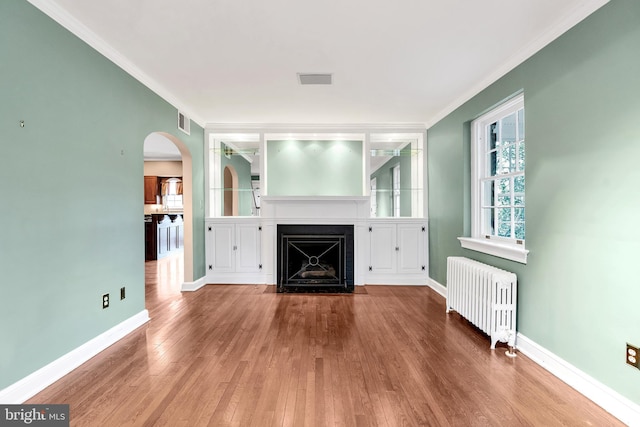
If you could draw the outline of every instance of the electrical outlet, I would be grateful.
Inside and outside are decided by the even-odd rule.
[[[626,349],[627,347],[626,354],[626,363],[636,368],[640,369],[640,350],[639,348],[628,343],[627,342]]]
[[[107,293],[102,296],[102,308],[105,309],[109,307],[109,294]]]
[[[120,298],[121,300],[125,299],[126,295],[125,294],[125,287],[121,287],[120,290]]]

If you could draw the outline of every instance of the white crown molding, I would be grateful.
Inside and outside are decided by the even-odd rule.
[[[27,0],[34,6],[87,44],[133,77],[177,109],[178,110],[185,113],[189,118],[197,124],[202,127],[205,121],[195,113],[193,109],[186,106],[171,92],[144,72],[114,48],[56,3],[46,0]]]
[[[517,333],[517,349],[523,354],[594,402],[608,412],[626,424],[633,427],[640,427],[640,406],[634,403],[551,352],[520,333]]]
[[[571,13],[562,20],[528,44],[522,47],[519,52],[508,59],[502,66],[498,67],[490,74],[485,78],[481,80],[467,92],[455,100],[429,120],[426,124],[427,129],[434,125],[475,96],[549,44],[597,10],[609,2],[611,0],[586,0]]]
[[[413,124],[401,124],[321,125],[316,124],[278,125],[252,124],[237,124],[230,127],[239,130],[262,129],[284,129],[288,131],[292,129],[305,130],[339,129],[343,131],[348,130],[374,130],[379,132],[392,131],[403,131],[429,128],[541,49],[562,34],[608,2],[610,0],[586,0],[556,25],[527,45],[522,48],[519,53],[513,56],[500,67],[425,123]],[[194,109],[186,106],[175,95],[154,79],[145,73],[96,34],[56,3],[45,0],[27,0],[33,5],[86,43],[176,108],[185,113],[196,123],[206,129],[221,129],[218,124],[208,123],[201,117],[195,113]]]
[[[0,391],[0,404],[20,404],[41,391],[105,349],[121,339],[150,320],[148,311],[145,309],[85,343],[15,383]]]

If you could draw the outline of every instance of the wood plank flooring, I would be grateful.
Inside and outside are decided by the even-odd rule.
[[[193,293],[180,293],[181,259],[174,257],[147,264],[146,301],[152,320],[31,399],[28,403],[69,403],[72,426],[561,426],[616,426],[622,423],[521,354],[516,359],[506,358],[503,347],[491,352],[488,338],[456,314],[445,315],[444,299],[428,287],[366,286],[353,295],[276,294],[273,287],[248,285],[209,285]]]

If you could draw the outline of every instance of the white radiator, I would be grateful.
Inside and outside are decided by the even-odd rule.
[[[446,312],[456,311],[491,337],[491,349],[495,349],[496,342],[506,342],[511,349],[515,348],[516,328],[517,280],[516,274],[463,257],[447,257],[447,285]]]

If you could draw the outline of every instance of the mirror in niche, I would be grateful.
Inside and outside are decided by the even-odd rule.
[[[287,138],[274,138],[265,140],[266,158],[269,187],[268,191],[270,196],[283,197],[357,197],[363,194],[364,167],[363,162],[363,139],[351,138],[342,135],[336,138],[326,134],[316,138],[314,134],[314,138],[291,137]]]
[[[398,139],[378,140],[374,139],[370,144],[370,179],[371,200],[370,209],[371,217],[418,217],[420,210],[420,192],[422,188],[418,161],[420,152],[415,141]]]
[[[219,140],[214,147],[214,157],[220,166],[213,169],[218,171],[213,178],[212,188],[214,198],[219,201],[215,216],[258,216],[260,212],[260,174],[259,141],[231,141]]]

